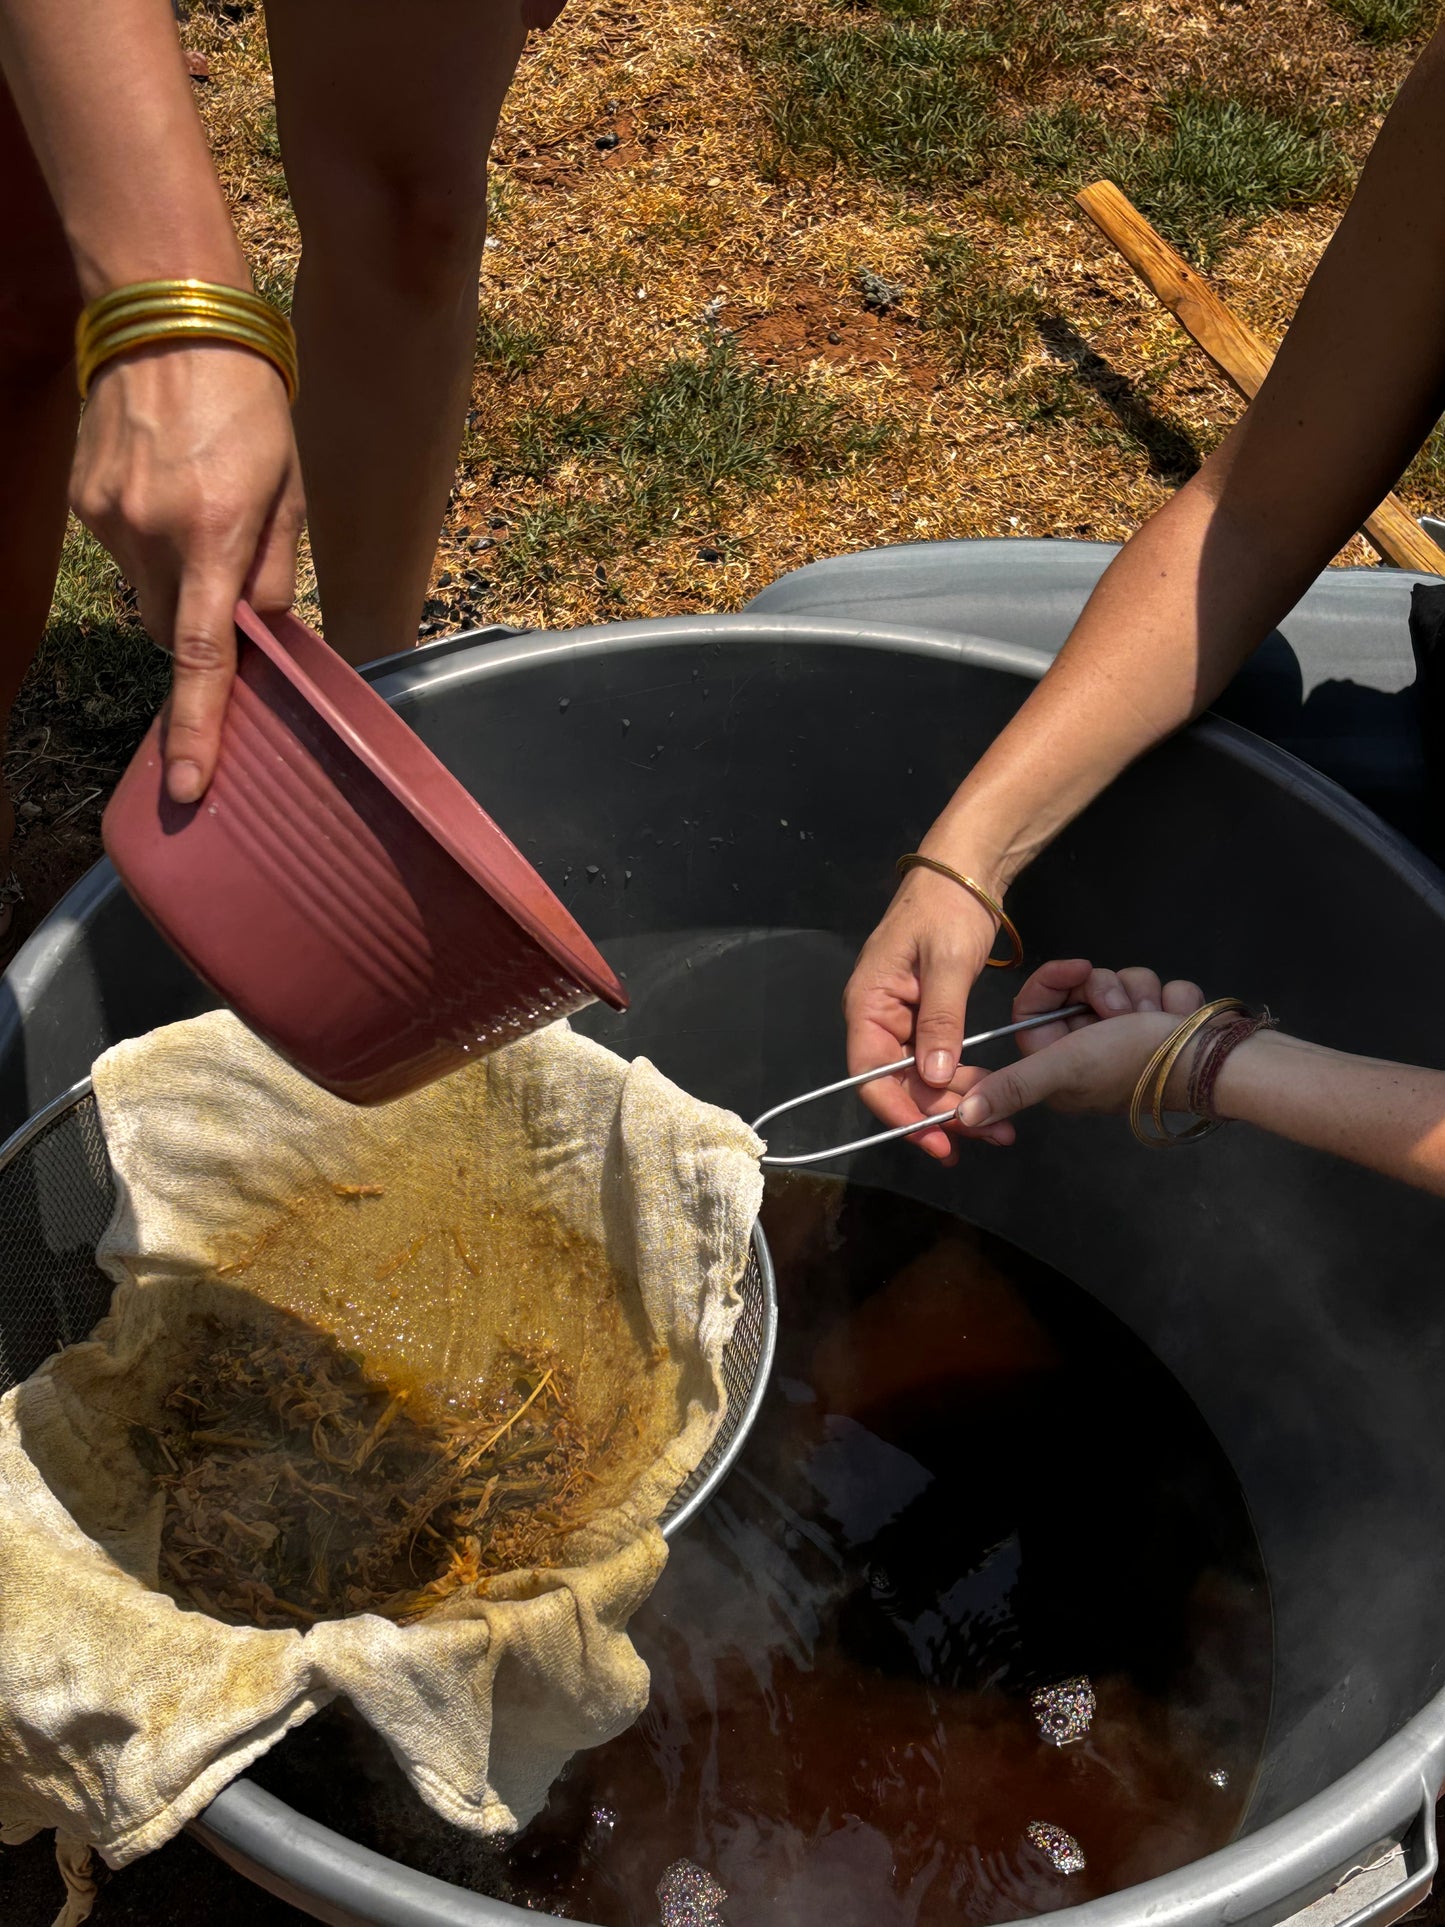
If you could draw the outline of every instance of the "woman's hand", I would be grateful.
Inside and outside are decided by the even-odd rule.
[[[948,879],[921,868],[909,872],[884,918],[862,950],[844,996],[850,1075],[901,1059],[913,1047],[913,1067],[864,1087],[860,1095],[886,1125],[906,1125],[937,1111],[952,1124],[954,1109],[939,1102],[946,1093],[962,1094],[979,1073],[957,1070],[969,992],[986,962],[996,935],[992,917],[970,894]],[[923,1151],[947,1164],[956,1161],[958,1150],[943,1127],[912,1139]]]
[[[1149,1059],[1184,1017],[1199,1009],[1205,998],[1197,985],[1183,980],[1162,984],[1156,973],[1140,967],[1115,972],[1095,968],[1086,960],[1061,960],[1043,966],[1025,984],[1014,1004],[1014,1017],[1026,1017],[1079,1002],[1089,1002],[1095,1013],[1020,1034],[1021,1061],[977,1079],[958,1107],[959,1120],[971,1133],[990,1135],[1021,1110],[1042,1102],[1063,1112],[1107,1114],[1125,1112]],[[1187,1048],[1172,1073],[1165,1101],[1172,1108],[1181,1108],[1193,1049]]]
[[[969,992],[984,967],[996,936],[992,918],[974,898],[947,879],[922,869],[910,872],[884,919],[862,950],[844,997],[850,1074],[898,1060],[913,1045],[914,1065],[862,1088],[864,1101],[887,1125],[904,1125],[936,1113],[940,1126],[910,1140],[942,1163],[957,1162],[957,1137],[977,1137],[1000,1146],[1014,1143],[1013,1112],[1047,1099],[1061,1108],[1108,1110],[1122,1105],[1071,1101],[1052,1081],[1077,1075],[1087,1083],[1117,1054],[1121,1068],[1132,1060],[1133,1041],[1121,1036],[1105,1051],[1097,1043],[1032,1072],[1013,1102],[997,1079],[1025,1074],[1024,1064],[993,1074],[958,1063]],[[1027,981],[1013,1004],[1016,1019],[1082,1001],[1096,1014],[1021,1034],[1020,1047],[1027,1059],[1100,1021],[1136,1015],[1143,1019],[1133,1036],[1154,1035],[1122,1100],[1125,1107],[1145,1062],[1172,1024],[1158,1021],[1167,1012],[1175,1023],[1204,1001],[1196,986],[1178,981],[1163,987],[1154,971],[1138,968],[1114,972],[1077,959],[1046,964]],[[945,1105],[942,1098],[974,1096],[987,1085],[986,1108]]]
[[[234,607],[243,594],[263,613],[288,609],[294,596],[296,546],[305,511],[286,389],[273,366],[249,350],[209,343],[153,350],[117,359],[97,372],[83,418],[72,482],[72,501],[78,516],[112,553],[137,591],[144,626],[176,659],[164,741],[168,792],[179,804],[198,801],[213,776],[236,659]]]

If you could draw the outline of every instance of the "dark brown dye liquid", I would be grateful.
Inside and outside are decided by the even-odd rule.
[[[675,1539],[665,1574],[631,1631],[652,1672],[651,1706],[631,1732],[569,1764],[542,1815],[503,1848],[474,1842],[444,1825],[410,1793],[376,1741],[343,1715],[322,1715],[255,1772],[297,1806],[398,1859],[519,1905],[612,1927],[659,1927],[658,1881],[682,1859],[714,1876],[729,1898],[698,1927],[954,1927],[1010,1920],[1087,1900],[1173,1869],[1228,1842],[1240,1826],[1265,1738],[1271,1683],[1271,1618],[1263,1565],[1244,1499],[1227,1459],[1179,1383],[1109,1311],[1056,1273],[953,1218],[881,1193],[818,1179],[771,1184],[764,1219],[777,1266],[782,1314],[774,1388],[740,1462],[704,1515]],[[1043,1739],[1030,1695],[1077,1674],[1089,1678],[1098,1702],[1087,1736],[1060,1748]],[[1027,1835],[1035,1821],[1071,1834],[1087,1865],[1063,1874]]]

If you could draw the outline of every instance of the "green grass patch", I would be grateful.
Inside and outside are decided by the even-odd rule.
[[[253,283],[257,294],[284,314],[290,316],[294,298],[295,271],[291,266],[255,264],[252,270]]]
[[[1037,177],[1073,189],[1100,175],[1112,177],[1176,245],[1207,263],[1234,234],[1271,212],[1315,204],[1341,189],[1350,178],[1346,157],[1317,114],[1225,96],[1197,88],[1179,91],[1164,104],[1154,125],[1141,136],[1118,135],[1100,117],[1072,106],[1024,117],[1017,142],[1026,168]]]
[[[975,183],[982,178],[1000,142],[1003,104],[1041,74],[1082,66],[1133,41],[1137,30],[1119,21],[1108,0],[1058,0],[1036,7],[1023,0],[833,0],[834,12],[847,16],[847,24],[821,26],[796,22],[759,35],[748,47],[763,80],[763,104],[781,153],[805,160],[828,159],[890,181],[922,185]]]
[[[138,738],[166,698],[170,683],[170,659],[154,646],[141,626],[132,593],[109,554],[81,525],[72,520],[64,547],[50,618],[19,705],[22,712],[42,706],[47,717],[61,720],[76,739],[102,744],[117,741],[127,746]]]
[[[635,375],[613,405],[587,403],[559,414],[532,409],[518,421],[512,470],[532,480],[544,480],[567,459],[604,464],[626,483],[631,496],[668,512],[682,502],[706,500],[725,488],[755,489],[790,474],[835,476],[881,446],[889,431],[849,421],[840,403],[800,379],[762,373],[727,335],[716,335],[691,354],[678,354],[660,369]]]
[[[1036,5],[1027,0],[832,0],[835,10],[907,21],[927,21],[956,32],[958,50],[974,63],[1008,61],[1014,82],[1022,71],[1082,65],[1133,38],[1132,29],[1118,22],[1109,0],[1053,0],[1053,4]]]
[[[504,380],[514,379],[528,372],[539,360],[548,346],[548,336],[543,328],[517,323],[504,314],[483,311],[479,319],[476,340],[476,359],[479,366]]]
[[[1362,38],[1376,45],[1390,45],[1423,38],[1435,28],[1440,14],[1439,0],[1330,0],[1331,7],[1354,26]]]
[[[796,476],[822,479],[840,474],[882,448],[892,430],[850,420],[840,403],[803,379],[762,373],[727,335],[715,335],[691,353],[678,354],[660,368],[636,374],[613,399],[556,412],[540,407],[526,411],[515,424],[513,442],[498,466],[496,479],[548,483],[548,499],[515,519],[509,537],[487,561],[487,573],[499,586],[520,590],[586,571],[605,595],[608,560],[682,527],[706,535],[708,547],[724,542],[717,529],[730,501]]]
[[[929,278],[920,297],[921,321],[938,339],[951,366],[963,372],[985,365],[1011,369],[1037,336],[1037,324],[1042,311],[1038,295],[1021,285],[1002,285],[989,281],[977,250],[959,236],[933,236],[921,257]]]
[[[1101,413],[1091,405],[1091,399],[1067,367],[1045,362],[1027,371],[1005,389],[1001,397],[1002,405],[1015,419],[1018,429],[1025,433],[1039,432],[1068,422],[1086,422],[1091,430],[1091,438],[1100,441],[1113,439],[1103,427]]]
[[[961,184],[980,180],[999,127],[993,91],[977,74],[978,46],[972,32],[931,25],[886,23],[830,30],[792,25],[765,39],[756,55],[764,83],[763,106],[781,150],[798,158],[833,160],[889,181]]]

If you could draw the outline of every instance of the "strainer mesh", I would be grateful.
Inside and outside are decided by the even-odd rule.
[[[84,1338],[106,1312],[113,1286],[95,1263],[94,1250],[109,1221],[115,1202],[114,1182],[94,1097],[86,1090],[52,1120],[18,1142],[0,1167],[0,1394],[26,1378],[57,1348]],[[776,1308],[764,1269],[762,1233],[755,1232],[741,1289],[744,1304],[722,1360],[728,1410],[708,1454],[671,1500],[662,1520],[664,1527],[725,1470],[768,1354]]]
[[[95,1101],[87,1094],[38,1132],[0,1170],[0,1393],[26,1378],[58,1347],[84,1338],[106,1311],[113,1286],[94,1262],[94,1250],[110,1218],[115,1197],[112,1176]]]

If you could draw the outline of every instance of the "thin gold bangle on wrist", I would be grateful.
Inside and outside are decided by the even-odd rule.
[[[76,325],[75,342],[77,381],[82,399],[87,397],[96,373],[111,360],[146,347],[181,341],[211,341],[246,349],[269,361],[280,374],[292,403],[299,387],[295,337],[289,321],[274,306],[248,290],[189,278],[128,284],[96,299],[84,308]]]
[[[976,880],[931,857],[918,852],[911,852],[897,859],[897,871],[902,876],[917,868],[924,868],[957,884],[985,908],[994,919],[996,935],[1000,932],[1008,936],[1013,954],[1004,958],[989,957],[986,962],[990,968],[1016,968],[1022,964],[1024,955],[1022,942],[1016,927],[999,902]]]
[[[1187,1045],[1213,1019],[1225,1013],[1243,1013],[1247,1007],[1237,998],[1224,998],[1205,1004],[1180,1023],[1152,1054],[1137,1083],[1129,1107],[1129,1125],[1136,1140],[1149,1148],[1164,1148],[1196,1141],[1221,1128],[1223,1120],[1202,1117],[1181,1132],[1169,1132],[1164,1123],[1164,1099],[1170,1074]],[[1146,1105],[1153,1127],[1152,1135],[1144,1130],[1143,1122]]]

